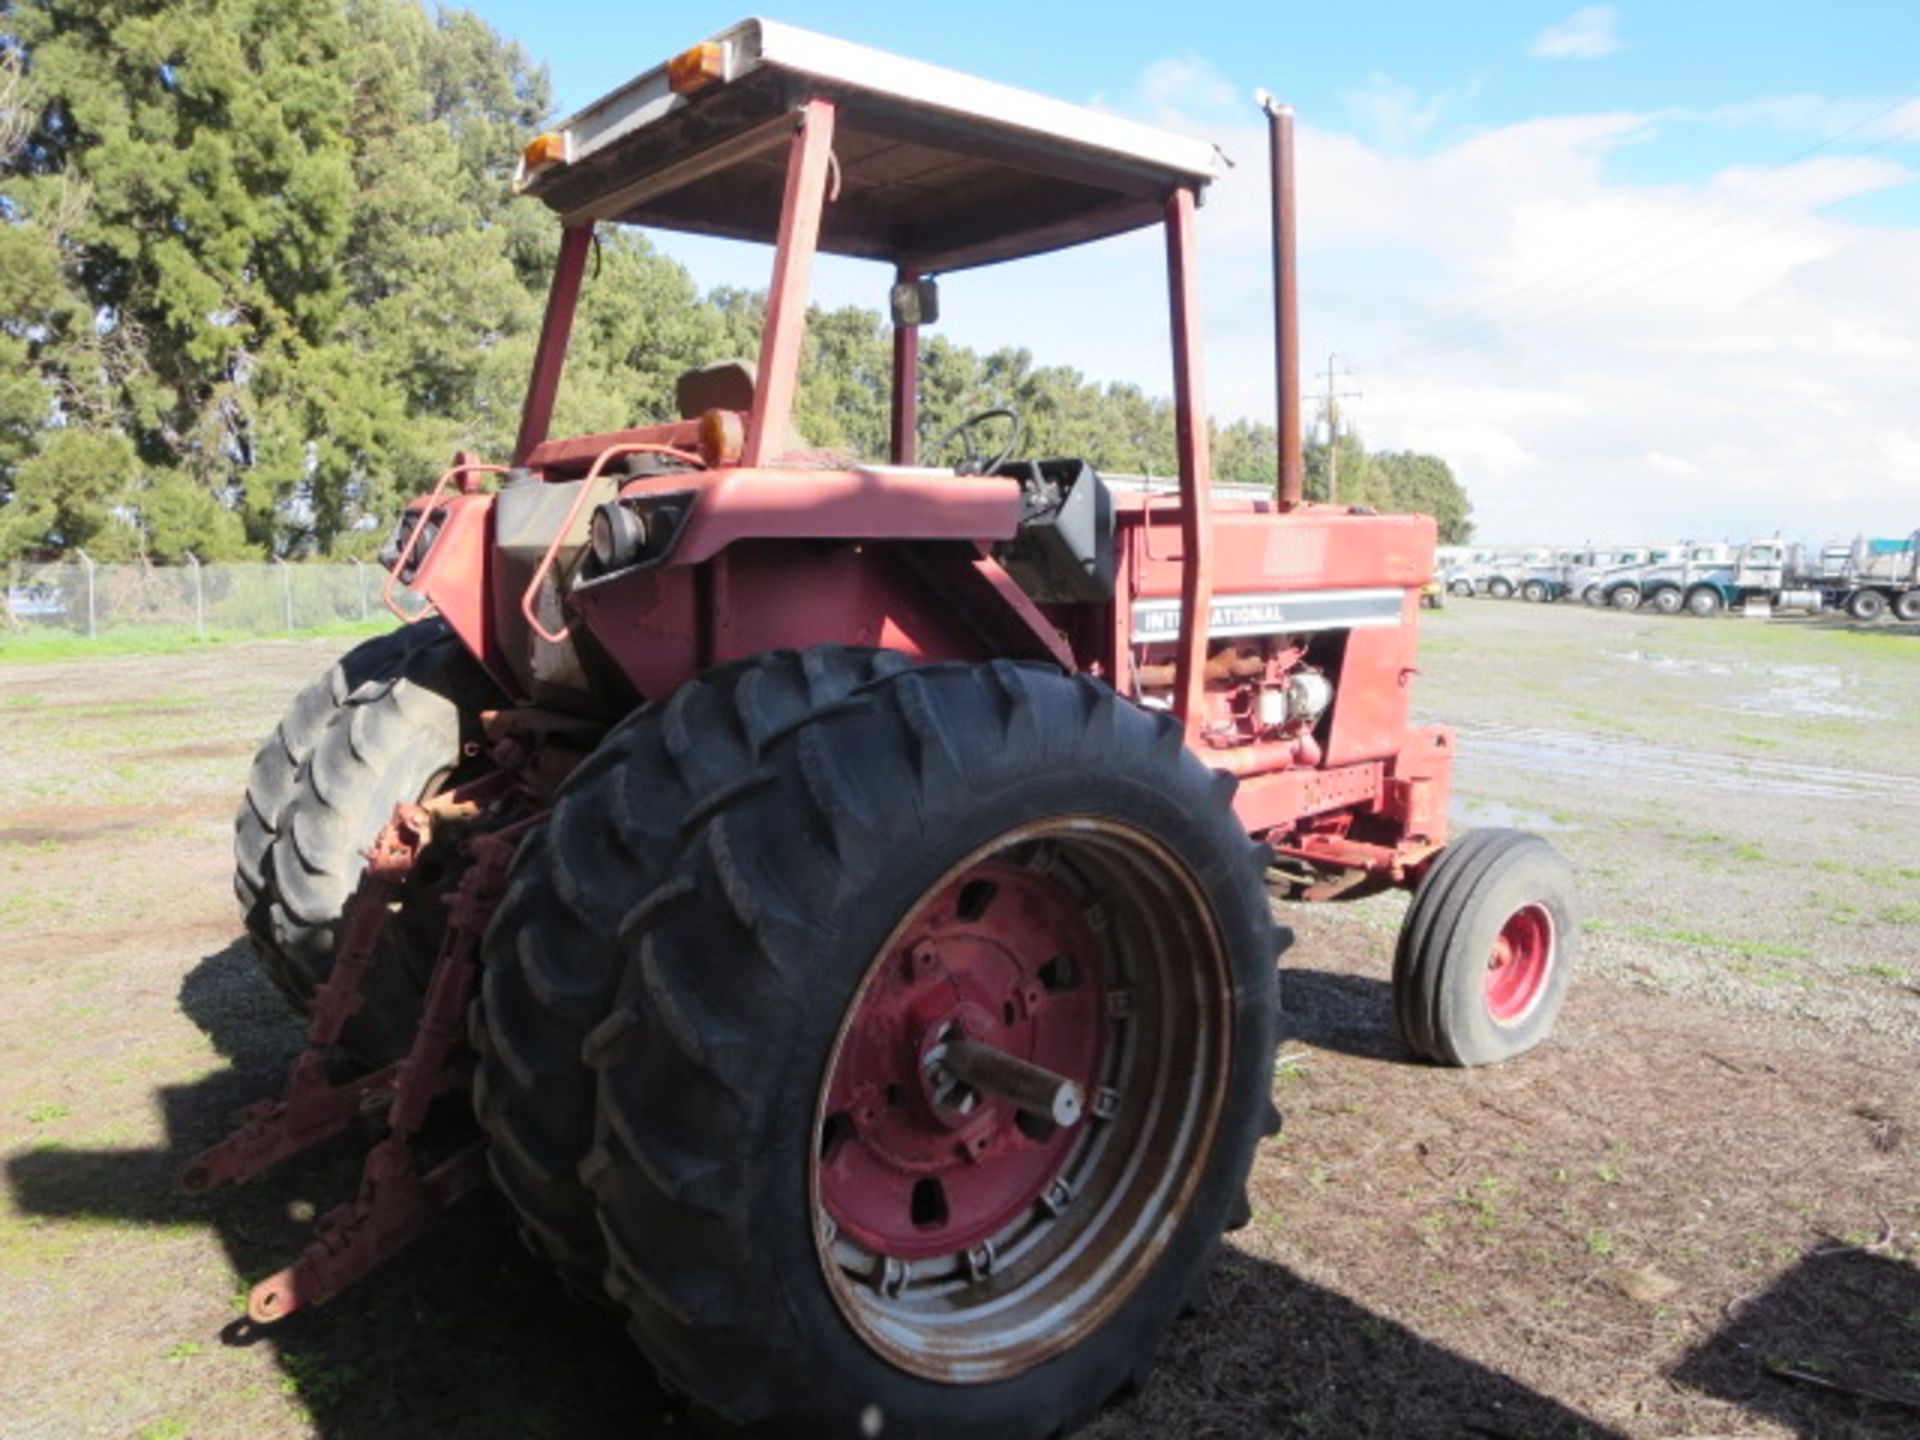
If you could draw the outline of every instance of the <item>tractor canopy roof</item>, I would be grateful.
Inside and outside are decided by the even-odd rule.
[[[888,262],[914,273],[936,273],[1049,251],[1157,223],[1174,189],[1201,191],[1218,172],[1219,155],[1212,145],[1090,109],[757,18],[742,22],[629,82],[527,146],[515,187],[540,199],[570,223],[611,221],[773,243],[778,230],[795,112],[810,99],[835,103],[834,160],[820,249]]]

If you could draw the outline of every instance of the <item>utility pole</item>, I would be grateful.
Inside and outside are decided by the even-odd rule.
[[[1337,483],[1339,423],[1339,401],[1348,398],[1362,398],[1362,391],[1338,391],[1336,373],[1337,354],[1329,353],[1327,365],[1327,391],[1320,397],[1327,420],[1328,434],[1328,486],[1327,503],[1336,503],[1338,495]],[[1350,377],[1353,373],[1350,368],[1340,373]]]

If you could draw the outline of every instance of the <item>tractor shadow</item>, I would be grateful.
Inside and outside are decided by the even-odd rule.
[[[584,1440],[692,1431],[610,1315],[570,1300],[521,1246],[505,1204],[488,1192],[467,1200],[413,1247],[339,1299],[263,1331],[210,1318],[207,1344],[267,1345],[323,1440],[424,1435],[470,1440],[563,1436]],[[1172,1327],[1150,1384],[1136,1397],[1107,1406],[1085,1432],[1102,1440],[1169,1434],[1227,1436],[1304,1433],[1346,1436],[1607,1436],[1606,1426],[1271,1262],[1222,1246],[1212,1274],[1208,1306]],[[44,1150],[10,1157],[6,1174],[20,1210],[49,1217],[104,1218],[157,1226],[206,1225],[218,1232],[235,1272],[249,1284],[295,1257],[308,1235],[307,1216],[351,1194],[363,1140],[350,1135],[249,1185],[190,1198],[172,1188],[180,1162],[224,1133],[234,1107],[271,1092],[300,1033],[240,943],[203,958],[181,985],[181,1005],[231,1063],[202,1082],[159,1092],[171,1145],[150,1151]],[[1293,974],[1289,1022],[1293,1035],[1344,1049],[1366,1041],[1381,1059],[1403,1059],[1384,1022],[1385,985],[1303,970]],[[1724,1388],[1735,1369],[1713,1355],[1701,1359],[1702,1386]],[[227,1282],[210,1271],[183,1282],[204,1284],[211,1316]]]
[[[1413,1065],[1424,1064],[1396,1035],[1390,982],[1365,976],[1282,964],[1280,985],[1282,1051],[1296,1042],[1343,1054],[1381,1062]]]
[[[1838,1243],[1801,1259],[1761,1294],[1741,1297],[1727,1307],[1728,1318],[1718,1332],[1670,1372],[1677,1384],[1734,1404],[1804,1437],[1911,1436],[1920,1432],[1920,1268],[1907,1261]]]
[[[235,1307],[197,1339],[207,1347],[267,1345],[323,1440],[424,1435],[472,1440],[606,1437],[688,1431],[613,1317],[569,1298],[522,1245],[505,1202],[485,1190],[452,1209],[428,1235],[332,1303],[298,1313],[270,1329],[252,1328]],[[302,1039],[300,1027],[252,959],[244,940],[201,959],[180,985],[180,1005],[230,1065],[192,1086],[162,1088],[155,1096],[170,1142],[167,1150],[43,1150],[11,1156],[5,1174],[22,1213],[164,1226],[207,1225],[218,1234],[243,1289],[295,1259],[311,1235],[310,1217],[353,1195],[367,1136],[352,1132],[249,1183],[193,1197],[175,1189],[175,1172],[188,1157],[226,1134],[236,1108],[276,1092]],[[226,1281],[209,1269],[184,1282],[205,1285],[208,1314],[226,1301]]]

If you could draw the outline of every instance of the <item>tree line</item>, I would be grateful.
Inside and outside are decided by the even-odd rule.
[[[401,506],[463,448],[496,457],[510,449],[559,233],[543,206],[509,196],[514,158],[552,113],[547,71],[471,13],[399,0],[0,0],[0,562],[83,547],[97,559],[366,557]],[[672,415],[674,378],[691,366],[756,352],[765,296],[725,287],[703,294],[687,271],[632,232],[607,231],[589,268],[553,433],[614,429]],[[981,353],[936,337],[922,347],[921,426],[929,436],[976,410],[1007,404],[1026,418],[1028,453],[1081,455],[1104,469],[1171,476],[1176,471],[1171,402],[1131,384],[1099,384],[1012,347]],[[873,457],[886,453],[890,334],[881,314],[849,307],[812,313],[795,420],[810,444]],[[1338,440],[1341,500],[1437,515],[1445,541],[1470,531],[1468,499],[1445,463],[1432,455],[1366,454],[1355,436]],[[1217,478],[1267,482],[1274,472],[1272,427],[1243,419],[1213,428]],[[1325,444],[1309,453],[1309,492],[1324,494]]]

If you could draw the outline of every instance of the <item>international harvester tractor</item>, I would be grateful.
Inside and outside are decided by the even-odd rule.
[[[1452,732],[1410,723],[1419,595],[1433,574],[1433,520],[1302,502],[1293,289],[1291,113],[1271,104],[1281,448],[1272,497],[1216,495],[1203,387],[1195,216],[1219,157],[1208,143],[772,23],[748,21],[657,66],[525,147],[517,187],[560,217],[560,251],[513,454],[501,465],[465,456],[404,513],[387,551],[391,580],[431,614],[356,647],[297,697],[255,761],[237,824],[237,890],[259,959],[311,1026],[285,1091],[186,1168],[190,1189],[239,1179],[374,1116],[379,1130],[355,1198],[324,1216],[306,1253],[251,1294],[257,1323],[327,1299],[418,1234],[447,1203],[490,1179],[568,1285],[623,1312],[645,1357],[703,1423],[767,1434],[1041,1436],[1070,1427],[1145,1373],[1160,1335],[1196,1294],[1220,1234],[1244,1221],[1254,1147],[1281,1123],[1270,1096],[1281,1015],[1273,894],[1311,902],[1410,889],[1392,976],[1398,1033],[1417,1056],[1471,1066],[1523,1052],[1549,1030],[1569,976],[1576,919],[1569,871],[1541,839],[1497,829],[1447,843]],[[1178,492],[1111,485],[1084,459],[1023,454],[1018,415],[977,414],[923,447],[916,400],[920,330],[936,318],[938,276],[1154,227],[1165,237]],[[641,225],[773,244],[758,362],[715,364],[682,377],[678,417],[580,437],[548,433],[577,302],[599,225]],[[823,250],[892,268],[891,450],[883,461],[811,450],[792,424],[813,257]],[[478,1137],[449,1145],[429,1105],[470,1095]]]

